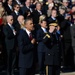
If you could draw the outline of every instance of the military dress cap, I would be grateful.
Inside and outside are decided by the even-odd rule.
[[[49,26],[58,26],[58,24],[56,23],[50,23]]]

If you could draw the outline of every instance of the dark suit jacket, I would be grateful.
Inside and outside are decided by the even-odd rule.
[[[39,12],[36,10],[34,10],[32,16],[33,14],[33,20],[34,24],[38,24],[39,22],[39,17],[41,16]]]
[[[18,4],[16,0],[14,0],[13,3],[13,5]],[[21,1],[19,0],[20,2],[21,4]]]
[[[72,46],[74,46],[75,48],[75,25],[72,25],[71,28],[71,34],[72,42]]]
[[[9,25],[6,25],[6,27],[5,25],[3,29],[5,37],[6,48],[9,49],[13,49],[15,46],[15,35],[14,35],[12,30]]]
[[[19,67],[26,68],[30,68],[32,66],[33,60],[33,56],[34,46],[31,42],[28,35],[25,30],[21,29],[18,37],[18,41],[19,53]]]
[[[44,32],[41,27],[37,32],[37,36],[38,46],[38,52],[45,52],[47,48],[46,47],[43,42],[43,37],[47,34],[45,33]]]
[[[48,21],[48,24],[52,23],[55,22],[53,23],[58,22],[57,19],[55,20],[53,20],[51,16],[50,16],[47,21]]]
[[[13,9],[11,10],[8,5],[5,5],[5,9],[8,15],[12,15],[11,14],[13,11]]]
[[[14,24],[14,27],[17,32],[17,34],[18,36],[21,28],[21,25],[17,22],[18,23]]]
[[[68,20],[64,20],[61,24],[60,28],[61,28],[64,40],[64,42],[71,42],[71,34],[70,25],[70,21]]]
[[[14,23],[17,23],[17,19],[20,14],[21,16],[20,12],[18,15],[14,12],[12,12],[11,15],[12,15],[14,19]]]
[[[25,6],[24,5],[21,9],[23,16],[27,10],[30,10]]]

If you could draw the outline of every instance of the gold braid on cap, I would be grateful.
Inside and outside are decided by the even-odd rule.
[[[56,23],[50,23],[49,26],[58,26],[58,24]]]

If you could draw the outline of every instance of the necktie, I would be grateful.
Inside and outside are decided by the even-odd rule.
[[[47,33],[47,31],[48,30],[44,29],[44,33]]]
[[[32,34],[31,32],[29,35],[30,40],[32,40],[33,39]]]
[[[14,30],[14,28],[11,24],[11,29]]]

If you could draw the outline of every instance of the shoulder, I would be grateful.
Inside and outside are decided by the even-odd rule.
[[[42,29],[41,28],[36,31],[38,32],[42,32]]]
[[[20,34],[23,34],[25,31],[22,29],[20,29]]]
[[[9,28],[8,24],[6,25],[4,25],[3,28]]]

